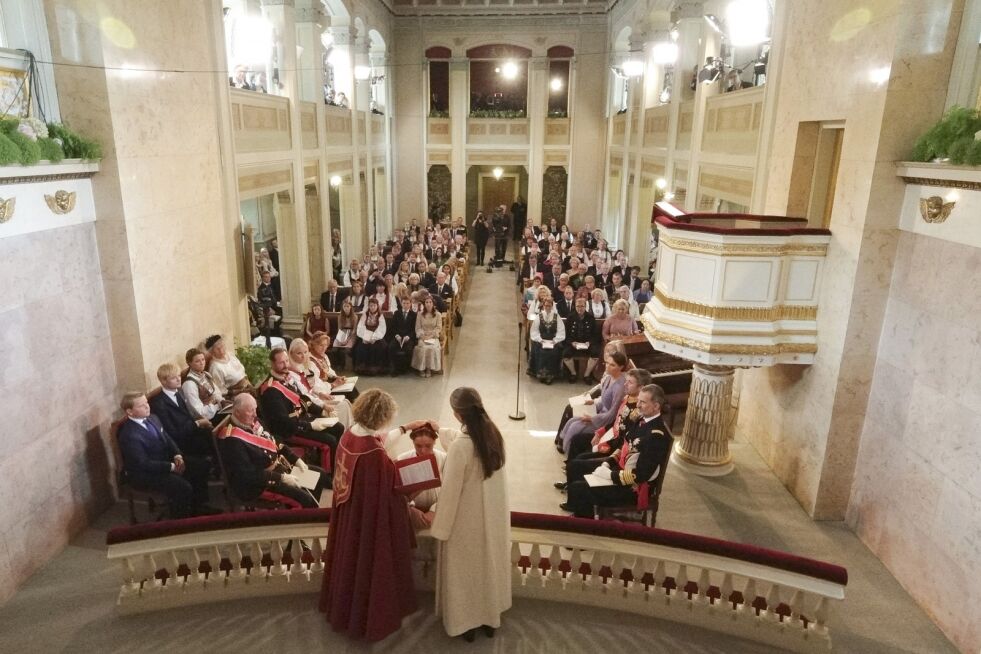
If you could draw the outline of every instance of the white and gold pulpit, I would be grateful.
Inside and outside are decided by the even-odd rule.
[[[805,219],[737,214],[687,214],[667,202],[656,203],[653,218],[660,232],[655,291],[641,318],[646,335],[654,348],[692,361],[694,370],[684,431],[675,448],[679,464],[703,475],[723,475],[732,470],[727,431],[735,368],[813,363],[817,347],[817,319],[820,278],[831,235],[829,230],[808,228]]]

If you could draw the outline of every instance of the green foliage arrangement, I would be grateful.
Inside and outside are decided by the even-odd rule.
[[[6,135],[18,148],[20,152],[20,156],[18,162],[23,165],[27,166],[36,164],[41,158],[41,150],[36,141],[15,130]]]
[[[18,163],[21,155],[19,147],[5,134],[0,131],[0,165],[9,165]]]
[[[526,114],[524,110],[512,111],[514,110],[473,110],[470,115],[471,118],[484,118],[507,119],[522,119],[526,118]]]
[[[241,346],[236,348],[236,355],[243,365],[249,379],[253,385],[257,385],[264,381],[269,374],[270,370],[269,355],[269,350],[261,346],[250,345],[248,346]]]
[[[38,139],[37,144],[40,150],[41,159],[49,161],[53,163],[57,163],[63,160],[65,156],[64,152],[61,146],[58,142],[50,138]]]
[[[911,155],[913,161],[929,161],[949,158],[951,163],[961,165],[981,165],[981,141],[975,140],[975,133],[981,130],[981,117],[976,109],[971,109],[960,106],[953,106],[942,118],[917,140]]]
[[[60,139],[65,157],[75,159],[94,160],[102,158],[102,150],[100,145],[94,141],[83,137],[62,124],[48,123],[49,137]]]
[[[429,118],[449,118],[449,112],[447,111],[435,110],[431,110],[429,114]]]

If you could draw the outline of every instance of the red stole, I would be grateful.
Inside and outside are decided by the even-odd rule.
[[[335,461],[333,480],[333,497],[334,507],[339,506],[350,498],[351,490],[351,482],[358,459],[363,455],[380,450],[385,454],[380,441],[376,436],[356,436],[351,433],[345,433],[338,445]]]
[[[295,392],[282,383],[270,376],[262,385],[259,392],[264,392],[270,388],[274,389],[281,393],[292,403],[295,408],[301,408],[302,406],[300,396]]]
[[[276,444],[269,439],[246,431],[238,427],[230,422],[218,435],[219,439],[230,438],[236,438],[256,447],[266,450],[274,454],[278,454],[278,448]]]

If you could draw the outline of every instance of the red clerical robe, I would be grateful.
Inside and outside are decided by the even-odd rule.
[[[341,438],[336,456],[333,480],[333,506],[327,546],[327,559],[319,606],[334,629],[355,638],[378,641],[399,629],[403,617],[417,610],[411,567],[411,551],[414,539],[405,497],[395,490],[395,467],[378,438],[372,435],[362,436],[347,430]]]

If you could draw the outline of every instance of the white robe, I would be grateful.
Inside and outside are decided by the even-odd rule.
[[[501,468],[486,480],[471,439],[464,433],[454,429],[441,428],[440,438],[447,451],[436,514],[429,533],[439,541],[436,586],[436,614],[441,615],[447,635],[455,636],[482,625],[498,628],[501,623],[501,613],[511,607],[510,516],[505,468]]]

